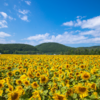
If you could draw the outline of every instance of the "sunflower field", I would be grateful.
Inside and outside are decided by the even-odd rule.
[[[100,100],[100,56],[98,55],[11,55],[7,54],[9,55],[0,55],[0,100]]]

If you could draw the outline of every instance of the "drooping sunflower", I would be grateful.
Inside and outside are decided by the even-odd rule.
[[[81,76],[82,79],[87,80],[90,78],[90,73],[88,72],[83,72]]]
[[[33,82],[31,85],[32,87],[36,89],[36,88],[40,86],[36,83],[38,82]]]
[[[44,75],[41,75],[40,78],[40,83],[47,83],[48,79],[49,78]]]

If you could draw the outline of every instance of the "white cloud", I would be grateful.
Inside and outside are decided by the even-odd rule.
[[[46,42],[57,42],[63,44],[70,44],[81,43],[79,42],[85,40],[89,37],[87,37],[80,35],[73,35],[72,32],[68,33],[69,32],[64,32],[63,34],[59,34],[55,36],[56,35],[51,35],[51,37],[49,33],[34,35],[36,36],[31,36],[26,39],[27,40],[31,41],[32,44],[34,41],[34,44],[38,44]],[[25,39],[24,38],[24,40],[25,40]],[[29,41],[29,43],[30,43],[30,42]]]
[[[1,15],[6,19],[7,18],[7,14],[4,12],[0,12]]]
[[[66,22],[62,24],[65,26],[73,26],[74,25],[73,21],[69,21],[71,22]]]
[[[11,36],[11,35],[4,32],[0,32],[0,37],[2,38]]]
[[[22,39],[24,40],[28,40],[30,42],[25,42],[27,43],[36,45],[41,43],[48,42],[55,42],[67,45],[68,44],[73,44],[88,43],[100,43],[100,35],[95,37],[89,38],[91,37],[83,35],[83,33],[79,31],[79,34],[77,34],[73,35],[74,32],[66,32],[68,31],[64,32],[63,34],[54,35],[50,35],[49,33],[42,34],[38,34],[34,36],[31,36],[26,39]],[[93,31],[90,31],[90,35],[92,32]],[[88,31],[87,33],[89,34]]]
[[[5,6],[8,6],[8,3],[4,3]]]
[[[5,20],[1,20],[0,23],[0,28],[7,28],[8,26],[7,27],[7,22]]]
[[[21,11],[20,8],[18,12],[22,14],[26,14],[30,11],[29,10],[25,10]]]
[[[38,41],[39,40],[48,38],[49,34],[47,33],[43,34],[40,34],[33,36],[28,37],[27,40],[34,40]]]
[[[11,20],[16,19],[11,17],[12,16],[8,16],[5,12],[0,12],[0,14],[5,18],[3,19],[9,18]]]
[[[32,3],[29,1],[25,1],[26,4],[29,5]]]
[[[100,27],[100,16],[98,16],[87,20],[83,20],[81,23],[81,27],[84,28],[91,28],[89,29],[94,28]]]
[[[22,19],[21,20],[29,22],[28,17],[27,15],[26,17],[26,15],[22,17],[20,15],[18,16]]]
[[[62,24],[65,26],[76,26],[74,27],[80,26],[83,30],[85,28],[94,29],[100,27],[100,16],[99,16],[85,20],[77,19],[76,21],[72,21],[64,23]],[[76,17],[79,18],[79,16]]]

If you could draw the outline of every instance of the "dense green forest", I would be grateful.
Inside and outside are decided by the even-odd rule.
[[[35,47],[31,45],[23,44],[0,44],[0,53],[5,54],[36,54],[39,50]]]
[[[96,55],[100,54],[100,46],[84,47],[77,47],[79,48],[69,47],[58,43],[50,42],[48,43],[43,43],[39,45],[35,46],[30,45],[26,44],[0,44],[0,53],[3,54],[59,54],[74,55]]]

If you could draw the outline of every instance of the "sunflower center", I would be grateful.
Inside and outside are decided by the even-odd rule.
[[[82,68],[84,68],[83,64],[81,67]]]
[[[76,73],[76,75],[79,75],[79,73]]]
[[[95,84],[91,84],[93,85],[90,87],[95,88]]]
[[[23,82],[19,81],[17,82],[20,84]]]
[[[26,85],[28,85],[28,82],[25,82]]]
[[[58,96],[58,100],[63,100],[64,98],[62,96]]]
[[[43,83],[46,79],[44,76],[42,79]]]
[[[86,74],[85,73],[84,77],[87,78],[90,76]]]
[[[79,87],[79,91],[81,92],[85,92],[86,90],[86,88],[84,87]]]
[[[34,86],[37,86],[37,83],[34,83]]]
[[[0,82],[0,87],[2,87],[2,84]]]
[[[11,100],[14,100],[18,98],[18,93],[15,93],[11,96]]]

